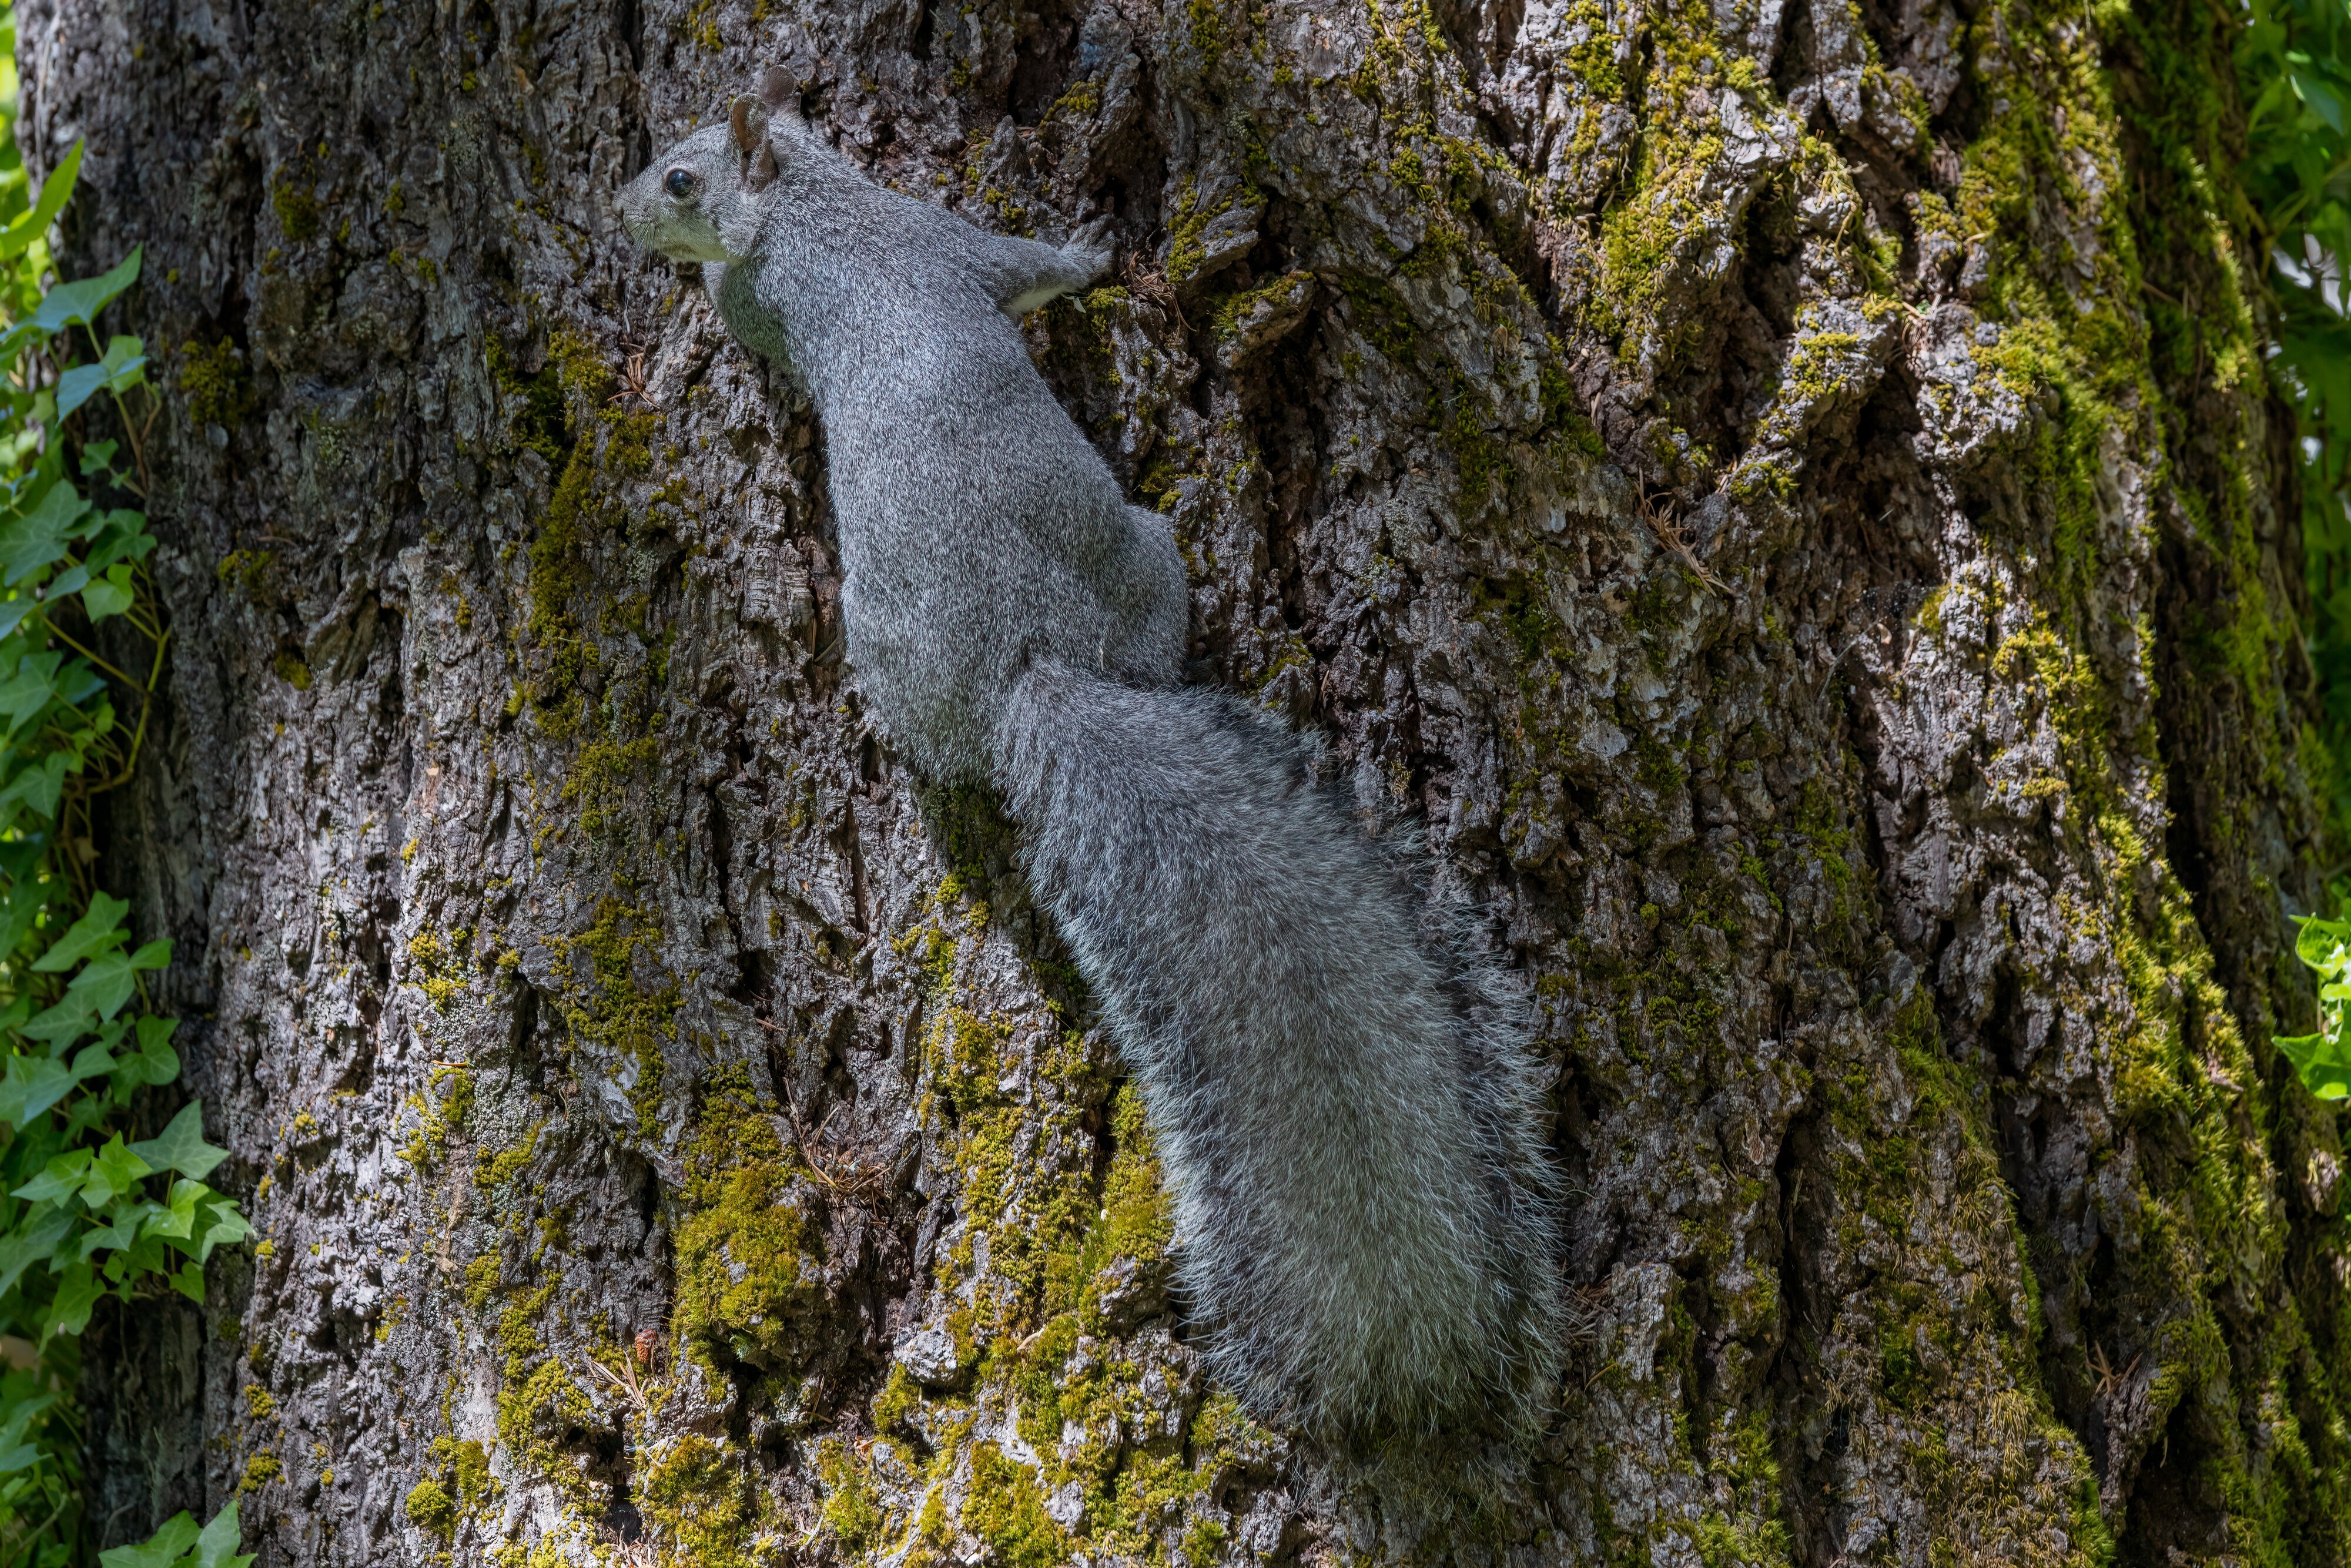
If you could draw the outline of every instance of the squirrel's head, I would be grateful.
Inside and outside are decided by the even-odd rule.
[[[778,178],[779,168],[773,136],[798,120],[794,85],[781,70],[770,67],[759,94],[735,99],[726,122],[696,131],[665,152],[622,191],[617,201],[624,227],[633,240],[674,260],[691,262],[739,261],[748,254],[756,239],[758,197]]]

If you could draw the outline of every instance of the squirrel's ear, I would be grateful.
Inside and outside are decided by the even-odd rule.
[[[771,65],[763,73],[760,95],[767,108],[772,112],[780,111],[798,96],[797,82],[780,68]]]
[[[753,191],[762,190],[778,177],[778,168],[772,143],[763,138],[758,152],[752,156],[748,175],[748,184]]]
[[[739,152],[749,155],[765,145],[768,110],[764,103],[748,96],[737,96],[730,106],[730,128],[732,139]]]

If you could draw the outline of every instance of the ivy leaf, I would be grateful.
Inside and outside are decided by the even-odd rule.
[[[52,1059],[17,1055],[9,1057],[5,1075],[0,1077],[0,1119],[20,1129],[50,1109],[77,1085],[77,1075],[62,1062]]]
[[[8,719],[5,735],[11,738],[26,723],[45,710],[57,695],[53,660],[37,656],[21,660],[16,674],[0,682],[0,714]],[[0,556],[5,556],[5,547],[0,547]]]
[[[67,772],[74,767],[76,758],[68,751],[59,750],[20,770],[0,792],[0,830],[13,824],[20,808],[28,807],[43,819],[54,821]],[[14,950],[14,940],[0,943],[0,952]]]
[[[2314,968],[2326,968],[2330,955],[2351,941],[2351,923],[2325,919],[2314,916],[2300,917],[2300,927],[2296,938],[2296,953],[2303,962]]]
[[[108,569],[104,577],[81,591],[85,609],[93,623],[128,611],[136,597],[131,582],[131,567],[127,563],[119,563]]]
[[[231,1200],[215,1194],[210,1210],[212,1220],[197,1245],[198,1261],[208,1260],[211,1251],[217,1246],[240,1244],[256,1234],[255,1228]]]
[[[94,1009],[89,992],[69,990],[58,1002],[22,1025],[16,1032],[30,1040],[55,1042],[70,1040],[85,1032]]]
[[[204,1528],[197,1541],[193,1563],[185,1568],[247,1568],[256,1558],[253,1555],[237,1555],[235,1550],[242,1541],[237,1501],[233,1500]]]
[[[131,1151],[156,1170],[175,1170],[201,1181],[227,1155],[228,1150],[205,1143],[203,1137],[202,1100],[195,1100],[184,1106],[158,1137],[131,1145]]]
[[[47,233],[74,189],[83,153],[84,141],[79,138],[44,183],[37,203],[0,232],[0,261],[18,256]]]
[[[135,971],[162,968],[169,963],[170,941],[165,939],[147,944],[133,954],[108,953],[91,961],[68,985],[68,993],[86,993],[100,1017],[110,1019],[129,999],[135,988]]]
[[[58,1247],[78,1224],[74,1215],[61,1208],[53,1208],[44,1213],[30,1228],[0,1239],[0,1296],[5,1296],[31,1265],[50,1260]]]
[[[130,956],[112,952],[91,961],[69,982],[68,994],[84,994],[99,1016],[110,1019],[128,1002],[136,986]]]
[[[84,1231],[80,1239],[78,1250],[80,1260],[87,1261],[100,1250],[119,1250],[131,1248],[141,1238],[142,1226],[158,1206],[141,1205],[122,1212],[109,1225],[93,1227]]]
[[[167,1206],[159,1206],[145,1218],[143,1234],[169,1239],[193,1238],[196,1222],[198,1203],[211,1190],[201,1183],[182,1176],[173,1183]]]
[[[202,1536],[190,1513],[183,1511],[168,1521],[150,1540],[142,1544],[115,1548],[99,1553],[99,1562],[106,1568],[173,1568],[191,1549],[199,1547]],[[225,1512],[234,1512],[234,1504]]]
[[[78,1336],[86,1327],[97,1301],[106,1293],[105,1287],[89,1265],[78,1262],[67,1268],[46,1316],[41,1338],[44,1343],[59,1333]]]
[[[115,336],[99,363],[76,365],[62,372],[57,387],[57,417],[61,419],[72,413],[89,399],[103,390],[119,393],[141,383],[146,360],[138,338]]]
[[[137,279],[141,268],[141,248],[135,248],[124,261],[100,277],[56,286],[46,294],[31,322],[37,329],[54,335],[75,324],[90,325],[99,310]]]
[[[78,1189],[83,1184],[93,1152],[86,1147],[68,1151],[51,1159],[37,1177],[13,1191],[12,1196],[34,1202],[57,1202]]]
[[[14,587],[34,571],[62,558],[67,552],[67,541],[78,536],[90,509],[70,483],[61,478],[49,486],[31,509],[0,522],[0,581]]]
[[[170,1082],[180,1075],[180,1059],[169,1040],[179,1020],[148,1016],[137,1019],[138,1053],[122,1061],[120,1069],[133,1084],[160,1085]]]
[[[107,951],[125,941],[127,935],[121,928],[121,919],[130,910],[130,903],[99,892],[93,894],[89,912],[74,924],[33,967],[37,972],[62,972],[93,953]]]
[[[0,957],[12,956],[25,935],[46,907],[57,885],[34,876],[16,879],[10,888],[5,904],[0,904]]]
[[[153,1173],[155,1168],[134,1149],[127,1146],[118,1132],[92,1156],[81,1195],[84,1203],[94,1210],[131,1192],[140,1179]]]

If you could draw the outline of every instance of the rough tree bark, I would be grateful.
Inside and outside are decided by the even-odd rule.
[[[176,390],[154,435],[160,581],[175,629],[167,711],[102,851],[148,933],[173,936],[190,1080],[267,1246],[215,1268],[210,1307],[162,1306],[94,1329],[87,1396],[109,1540],[240,1494],[262,1563],[1391,1562],[2325,1563],[2346,1556],[2345,1301],[2337,1133],[2265,1043],[2312,1013],[2286,938],[2325,860],[2286,420],[2264,389],[2224,7],[2181,0],[27,0],[19,40],[31,160],[89,139],[69,255],[88,271],[143,243],[145,281],[125,308]],[[1147,1136],[986,799],[921,789],[867,727],[841,645],[821,434],[776,379],[724,338],[695,283],[629,252],[608,206],[623,176],[773,61],[874,173],[995,226],[1044,234],[1114,212],[1124,281],[1031,323],[1039,362],[1139,498],[1172,512],[1193,575],[1199,670],[1322,729],[1366,803],[1415,811],[1534,990],[1572,1194],[1570,1271],[1586,1321],[1553,1427],[1530,1453],[1356,1469],[1244,1421],[1186,1347]]]

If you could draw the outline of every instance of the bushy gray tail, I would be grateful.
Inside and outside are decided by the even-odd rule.
[[[1552,1176],[1540,1137],[1541,1092],[1509,1014],[1480,994],[1480,976],[1432,956],[1416,937],[1415,896],[1396,857],[1372,842],[1309,777],[1307,744],[1227,695],[1201,690],[1134,689],[1091,673],[1041,664],[1024,676],[1008,709],[998,772],[1040,899],[1052,911],[1141,1090],[1176,1205],[1180,1273],[1217,1368],[1258,1416],[1357,1437],[1407,1434],[1482,1410],[1521,1427],[1547,1400],[1563,1350]]]

